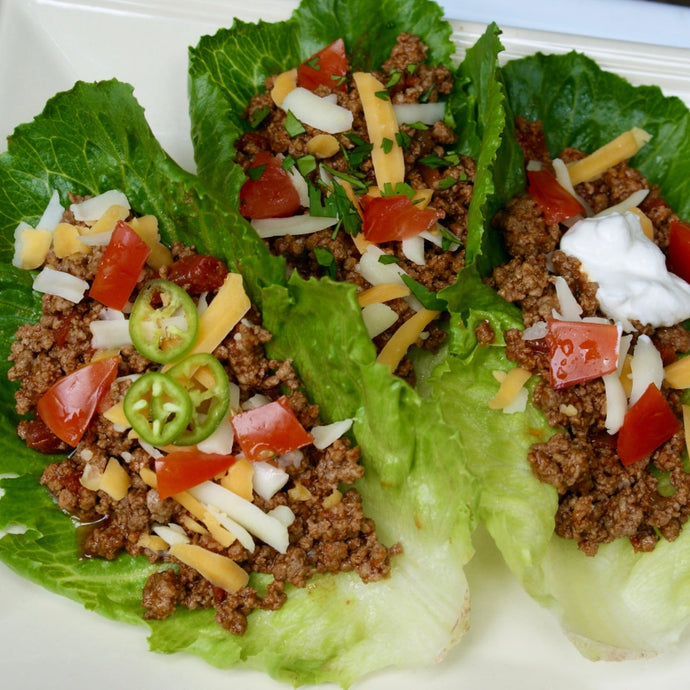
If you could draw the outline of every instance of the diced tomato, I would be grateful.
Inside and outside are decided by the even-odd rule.
[[[674,273],[687,282],[690,282],[690,224],[677,220],[670,222],[669,231],[668,266],[670,271]]]
[[[422,209],[417,206],[406,195],[399,195],[383,197],[374,197],[366,195],[359,201],[363,212],[363,219],[362,228],[365,238],[369,241],[376,243],[391,241],[398,241],[419,235],[423,231],[431,229],[438,220],[445,217],[444,211],[427,207]]]
[[[680,428],[680,422],[675,415],[659,389],[655,384],[650,384],[644,393],[632,407],[627,412],[617,438],[617,451],[621,462],[625,465],[630,465],[648,456],[661,445],[670,439]]]
[[[262,151],[257,154],[249,167],[248,178],[243,185],[240,191],[240,212],[245,218],[256,219],[278,217],[286,217],[295,214],[301,205],[299,195],[287,171],[283,169],[280,159],[266,151]]]
[[[553,388],[558,389],[597,378],[615,371],[617,367],[620,337],[618,328],[615,324],[593,323],[582,321],[568,321],[549,319],[546,340],[549,348],[550,368],[550,380]]]
[[[70,446],[77,446],[91,421],[100,401],[107,393],[117,373],[119,357],[111,357],[90,363],[63,377],[50,387],[37,402],[37,413],[49,429],[59,438]]]
[[[331,88],[346,91],[346,77],[349,70],[349,65],[343,39],[339,38],[331,44],[322,49],[298,66],[297,81],[299,86],[313,91],[320,85],[325,85]]]
[[[273,455],[279,455],[312,443],[313,439],[312,435],[304,429],[292,410],[286,397],[282,396],[277,400],[250,410],[234,415],[231,420],[236,439],[247,458],[252,461],[259,461],[264,460]]]
[[[122,310],[128,301],[141,273],[143,267],[151,251],[149,247],[125,221],[118,221],[99,265],[89,292],[90,297],[113,309]]]
[[[563,187],[549,170],[528,170],[527,174],[528,178],[528,192],[535,200],[543,214],[547,224],[557,224],[585,211],[583,205],[567,190]]]
[[[164,499],[191,488],[224,472],[235,462],[236,458],[232,455],[204,453],[191,450],[187,451],[174,451],[155,460],[155,468],[157,480],[157,490],[160,498]]]

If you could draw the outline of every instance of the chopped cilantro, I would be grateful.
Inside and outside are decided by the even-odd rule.
[[[380,99],[383,100],[388,101],[390,97],[389,96],[388,92],[385,90],[382,90],[375,92],[375,96]]]
[[[411,137],[406,133],[402,131],[398,131],[396,134],[396,141],[399,146],[404,149],[408,148],[411,142]]]
[[[335,258],[331,251],[327,248],[321,247],[314,247],[313,251],[318,264],[326,269],[326,273],[332,278],[335,279],[336,271],[336,267]]]
[[[420,96],[419,100],[421,103],[425,103],[429,101],[429,99],[431,96],[435,87],[436,86],[432,83],[422,95]]]
[[[441,311],[447,310],[447,302],[436,296],[438,295],[407,275],[401,274],[402,281],[410,288],[412,293],[422,304],[427,309]]]
[[[671,481],[670,472],[661,470],[651,462],[649,466],[650,470],[650,474],[657,480],[657,490],[660,495],[664,497],[671,497],[677,490]]]
[[[270,113],[270,108],[267,106],[263,106],[254,110],[251,114],[249,120],[251,128],[257,128]]]
[[[444,157],[434,154],[422,157],[418,161],[419,163],[431,168],[450,167],[457,165],[460,161],[458,153],[450,150]]]
[[[382,142],[381,143],[381,147],[384,152],[386,154],[391,152],[394,146],[394,141],[388,138],[383,138]]]
[[[306,132],[304,127],[300,121],[296,118],[292,111],[288,111],[286,115],[285,128],[287,132],[290,137],[295,137]]]
[[[379,257],[378,262],[384,265],[398,263],[399,261],[398,257],[386,254],[383,254]]]
[[[281,167],[288,172],[296,163],[296,159],[291,155],[287,155],[289,156],[285,156],[281,163]]]
[[[389,80],[385,85],[387,89],[391,88],[399,83],[402,76],[402,72],[398,70],[394,70],[391,74]]]
[[[448,189],[456,184],[458,180],[450,175],[441,179],[438,183],[438,187],[440,190],[444,190]]]
[[[247,169],[246,172],[247,176],[252,180],[255,181],[260,179],[266,167],[266,163],[262,165],[254,166]]]
[[[368,186],[364,180],[362,175],[353,171],[349,172],[344,172],[322,164],[322,167],[334,177],[338,178],[350,183],[355,189],[363,191],[367,190]]]
[[[306,66],[310,67],[312,69],[317,70],[321,69],[320,61],[320,57],[317,55],[315,55],[305,62]]]
[[[307,155],[299,157],[296,161],[296,165],[300,173],[304,176],[306,176],[310,173],[316,169],[316,158],[312,155]]]

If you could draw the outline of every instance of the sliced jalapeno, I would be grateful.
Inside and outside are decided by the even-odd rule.
[[[218,426],[226,414],[229,404],[229,385],[227,373],[219,361],[209,353],[196,353],[187,357],[170,368],[166,373],[185,389],[191,399],[192,405],[192,413],[187,427],[174,441],[175,445],[193,445],[207,438]]]
[[[164,279],[154,279],[146,284],[135,300],[129,319],[129,333],[135,348],[149,360],[159,363],[169,363],[184,356],[194,345],[198,331],[198,313],[194,302],[184,289],[172,282]]]
[[[135,432],[145,441],[153,445],[160,446],[172,443],[186,428],[192,416],[192,402],[189,395],[183,386],[174,379],[160,372],[147,372],[131,384],[124,397],[124,413]]]

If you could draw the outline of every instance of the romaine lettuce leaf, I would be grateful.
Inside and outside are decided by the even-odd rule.
[[[354,306],[347,286],[301,284],[288,294],[283,261],[270,256],[246,222],[224,201],[169,158],[154,138],[129,85],[111,81],[93,84],[77,83],[72,90],[56,95],[34,121],[17,128],[0,160],[0,355],[4,384],[0,384],[0,417],[2,428],[0,463],[0,558],[16,572],[103,615],[150,628],[150,648],[160,652],[186,651],[222,668],[238,666],[263,670],[280,680],[297,685],[329,681],[346,686],[367,673],[386,667],[404,667],[437,662],[465,631],[468,624],[468,592],[463,567],[472,555],[474,485],[468,472],[455,461],[461,450],[457,436],[437,433],[443,422],[437,405],[423,405],[407,386],[390,387],[391,373],[373,361],[370,342],[362,325],[352,325],[346,305]],[[252,299],[263,306],[268,327],[289,323],[303,333],[299,352],[290,352],[292,334],[278,335],[276,349],[284,348],[287,356],[314,357],[314,346],[329,364],[340,363],[338,387],[321,389],[317,370],[306,383],[316,389],[315,397],[334,398],[323,410],[330,419],[348,411],[355,418],[366,464],[366,477],[357,485],[385,543],[400,543],[404,552],[395,559],[391,578],[365,586],[354,573],[315,577],[307,589],[291,589],[287,604],[278,612],[255,611],[246,634],[236,638],[215,624],[212,611],[180,611],[166,621],[142,621],[140,597],[145,578],[155,568],[145,560],[124,556],[113,562],[80,559],[74,523],[57,509],[38,479],[49,458],[28,450],[17,436],[12,386],[6,380],[10,344],[17,326],[38,317],[41,302],[31,289],[31,274],[11,267],[13,231],[20,219],[35,223],[55,188],[66,205],[68,193],[93,194],[112,188],[124,190],[136,212],[157,215],[164,241],[181,240],[220,257],[242,273]],[[367,406],[379,405],[377,419],[359,412],[360,378],[367,378]],[[316,318],[298,322],[282,313],[292,303]],[[253,575],[252,582],[261,588],[266,578]],[[353,393],[346,388],[354,380]]]
[[[690,531],[686,528],[675,542],[660,542],[651,554],[634,553],[627,539],[601,546],[596,557],[587,557],[571,542],[554,536],[554,516],[557,504],[556,489],[535,479],[525,457],[531,444],[553,433],[542,414],[530,405],[524,413],[506,414],[488,409],[487,404],[498,388],[491,372],[511,369],[499,338],[493,346],[478,346],[471,326],[482,317],[503,328],[518,325],[511,307],[479,286],[477,273],[467,269],[461,280],[444,295],[451,305],[471,305],[458,312],[462,318],[454,330],[449,356],[428,382],[428,394],[440,401],[448,422],[455,424],[463,436],[470,468],[480,482],[479,514],[511,569],[531,596],[552,611],[583,654],[590,658],[620,659],[664,651],[677,641],[689,622],[690,561],[687,547]],[[631,162],[656,183],[681,215],[688,215],[688,153],[690,149],[690,113],[678,98],[665,98],[657,87],[634,87],[618,76],[605,72],[584,55],[573,53],[561,56],[538,55],[506,64],[504,75],[511,106],[516,114],[543,121],[548,143],[554,156],[567,144],[591,151],[634,125],[651,132],[653,139]]]

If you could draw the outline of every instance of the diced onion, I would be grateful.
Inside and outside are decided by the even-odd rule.
[[[353,419],[349,418],[325,425],[316,426],[311,429],[313,440],[313,445],[318,449],[325,449],[346,433],[352,427]]]
[[[58,191],[56,189],[52,194],[51,198],[36,226],[37,229],[47,230],[52,232],[61,220],[64,212],[64,209],[60,203]]]
[[[425,265],[424,248],[424,239],[419,235],[401,240],[401,249],[404,256],[409,260],[418,265]]]
[[[36,291],[64,298],[74,303],[80,302],[89,286],[87,282],[68,273],[45,267],[36,277],[33,283],[33,287]]]
[[[377,302],[368,305],[362,308],[362,316],[368,335],[372,339],[392,326],[398,319],[398,314],[390,307],[386,304],[381,302]]]
[[[398,124],[410,124],[418,122],[429,125],[432,125],[444,118],[445,112],[445,102],[425,103],[394,104],[393,107]]]
[[[253,487],[255,492],[265,500],[269,500],[287,483],[289,476],[285,471],[268,462],[253,462],[254,471],[253,480]]]
[[[298,193],[301,206],[308,208],[310,207],[309,188],[305,179],[295,165],[293,166],[286,172],[290,175],[293,185]]]
[[[70,205],[70,210],[74,216],[75,220],[84,222],[95,221],[99,219],[111,206],[115,205],[124,206],[129,209],[131,207],[125,194],[118,190],[111,190],[89,198],[81,202]]]
[[[548,327],[546,321],[539,321],[524,329],[522,336],[523,340],[539,340],[545,338],[548,331]]]
[[[117,348],[123,347],[133,344],[129,332],[129,325],[127,320],[94,320],[88,325],[92,335],[92,346],[94,349]]]
[[[241,405],[242,410],[248,410],[255,409],[263,405],[267,404],[272,401],[266,395],[260,394],[256,394],[248,399]]]
[[[639,336],[633,352],[631,367],[632,373],[632,389],[629,403],[631,407],[642,395],[651,383],[655,384],[660,390],[664,376],[664,369],[660,354],[649,337],[643,334]]]
[[[332,217],[326,217],[312,216],[308,214],[304,214],[283,218],[276,218],[254,219],[250,222],[260,237],[266,238],[290,235],[294,236],[299,235],[310,234],[331,227],[337,223],[339,219]]]
[[[234,439],[234,430],[227,415],[208,437],[196,444],[199,451],[203,453],[216,453],[224,455],[228,455],[232,454]],[[231,414],[234,408],[230,408]]]
[[[353,116],[352,112],[348,109],[338,105],[330,99],[320,97],[313,92],[302,87],[296,87],[285,95],[280,107],[285,111],[291,111],[296,118],[301,122],[322,131],[332,134],[344,132],[352,128]]]
[[[582,313],[582,309],[571,291],[567,282],[562,276],[557,276],[555,279],[556,294],[559,301],[560,315],[554,311],[554,317],[562,320],[571,321],[579,321]]]
[[[630,194],[627,198],[615,205],[607,208],[595,215],[596,218],[614,213],[623,213],[639,206],[649,193],[649,190],[645,189],[641,189]]]
[[[279,505],[269,511],[268,514],[282,523],[287,529],[294,521],[296,516],[290,507],[286,505]]]
[[[184,544],[189,543],[190,539],[186,534],[183,529],[173,524],[167,525],[155,524],[152,530],[169,545],[176,544]]]
[[[624,388],[618,372],[614,372],[602,377],[605,386],[606,404],[606,412],[605,425],[609,434],[614,434],[621,429],[627,409],[627,400]]]

